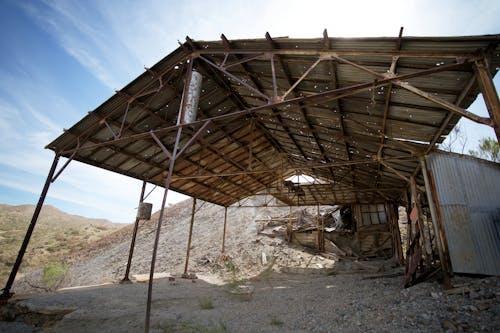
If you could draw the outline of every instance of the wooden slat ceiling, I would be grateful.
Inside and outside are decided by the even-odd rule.
[[[177,120],[188,63],[204,77],[196,122],[182,127],[181,148],[204,126],[201,133],[175,162],[171,189],[204,200],[226,206],[258,192],[266,191],[288,204],[328,204],[396,200],[407,185],[407,179],[418,170],[418,157],[427,153],[443,140],[463,115],[487,123],[483,118],[468,114],[465,110],[476,98],[479,90],[474,73],[474,61],[487,58],[493,76],[500,63],[499,48],[500,35],[460,37],[330,38],[325,31],[323,38],[313,39],[272,38],[268,33],[263,39],[229,41],[223,34],[220,41],[195,41],[187,38],[185,43],[114,95],[47,146],[59,155],[163,186],[170,161],[150,134],[152,130],[167,149],[172,150],[177,132]],[[302,185],[300,195],[283,185],[283,180],[297,174],[309,175],[315,182]]]

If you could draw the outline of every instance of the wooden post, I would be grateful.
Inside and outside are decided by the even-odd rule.
[[[404,258],[402,248],[402,244],[401,237],[398,220],[398,206],[394,204],[388,204],[387,207],[389,223],[390,227],[391,225],[391,230],[393,239],[394,253],[393,253],[397,259],[397,263],[404,266]]]
[[[423,244],[425,249],[426,255],[426,260],[427,268],[431,267],[431,262],[432,250],[430,240],[425,237],[423,222],[423,214],[420,201],[420,198],[418,194],[417,189],[415,177],[412,176],[410,179],[410,185],[411,195],[414,202],[417,213],[416,228],[420,229],[419,230],[420,236],[423,240]]]
[[[493,127],[497,138],[497,141],[500,142],[500,104],[498,95],[491,75],[488,66],[489,68],[486,58],[481,61],[476,61],[475,65],[475,69],[477,74],[477,79],[487,108],[491,119],[493,123]]]
[[[446,239],[446,234],[444,230],[441,215],[441,209],[439,205],[439,200],[437,194],[436,185],[434,181],[434,177],[431,170],[427,170],[427,175],[429,180],[430,192],[432,196],[432,200],[435,212],[436,217],[435,226],[433,227],[437,228],[437,233],[439,233],[442,247],[441,251],[442,257],[438,258],[442,261],[443,273],[443,284],[445,289],[450,289],[451,285],[450,276],[452,272],[450,261],[450,258],[448,250],[448,243]]]
[[[227,217],[227,205],[225,208],[224,221],[223,234],[222,245],[222,249],[221,253],[224,254],[225,252],[225,243],[226,235]]]
[[[184,272],[183,277],[187,277],[188,265],[189,264],[190,250],[192,237],[192,233],[193,229],[195,212],[196,202],[196,197],[193,198],[191,217],[187,247],[186,255]]]

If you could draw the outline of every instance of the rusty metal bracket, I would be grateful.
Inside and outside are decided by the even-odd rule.
[[[186,149],[204,133],[204,131],[213,123],[209,120],[205,122],[201,127],[189,140],[181,149],[177,155],[177,156],[181,156]]]
[[[234,75],[230,73],[225,69],[224,68],[219,66],[206,58],[202,56],[199,56],[199,58],[208,64],[217,69],[228,76],[229,77],[242,85],[252,92],[256,94],[261,97],[267,101],[271,101],[271,98],[260,91]]]
[[[76,149],[72,154],[61,168],[52,178],[50,182],[52,183],[56,182],[55,181],[65,169],[74,158],[74,157],[80,146],[80,141],[78,137],[77,139],[77,145]]]
[[[163,144],[160,140],[155,134],[155,133],[151,131],[150,134],[151,136],[157,144],[168,158],[168,159],[173,160],[175,159],[173,155]]]

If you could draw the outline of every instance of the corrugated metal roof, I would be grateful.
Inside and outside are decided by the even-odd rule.
[[[184,146],[209,118],[212,122],[175,163],[172,189],[208,201],[227,206],[255,192],[266,190],[285,200],[289,194],[276,192],[284,176],[300,173],[327,180],[331,183],[328,188],[312,186],[307,188],[304,202],[314,203],[378,202],[397,199],[400,193],[389,188],[402,188],[418,166],[417,156],[442,139],[461,117],[455,113],[447,125],[443,123],[450,111],[427,99],[406,90],[384,76],[392,67],[397,75],[412,75],[404,81],[427,93],[466,108],[473,102],[480,90],[475,82],[469,90],[468,81],[474,77],[473,61],[483,50],[490,58],[492,75],[500,63],[499,49],[500,35],[462,37],[342,38],[291,39],[287,38],[208,41],[194,41],[189,39],[176,50],[139,76],[47,146],[59,154],[83,162],[163,186],[169,160],[148,133],[153,130],[166,148],[172,150],[177,130],[176,125],[188,62],[203,76],[197,123],[184,127],[180,146]],[[226,117],[235,111],[261,108],[252,112]],[[424,77],[412,74],[421,71],[428,71]],[[375,159],[388,159],[385,166]]]
[[[433,153],[428,158],[428,166],[434,177],[436,185],[442,221],[445,230],[452,267],[455,272],[481,274],[500,275],[500,269],[500,171],[500,164],[490,163],[473,158],[467,158],[451,154]]]

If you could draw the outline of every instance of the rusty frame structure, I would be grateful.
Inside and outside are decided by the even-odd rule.
[[[73,159],[165,188],[152,255],[145,328],[149,330],[154,267],[168,189],[225,207],[229,207],[252,194],[266,192],[289,206],[401,202],[410,188],[414,197],[418,188],[423,188],[432,207],[432,191],[425,173],[425,156],[436,148],[462,117],[493,128],[500,140],[500,103],[492,80],[500,64],[500,35],[453,37],[403,37],[402,27],[397,37],[365,38],[331,38],[325,29],[322,38],[311,39],[274,38],[267,32],[264,39],[230,40],[224,35],[217,41],[195,41],[188,37],[176,50],[150,68],[45,147],[55,152],[55,158],[25,239],[2,296],[7,300],[49,186]],[[203,80],[196,120],[182,121],[186,108],[186,93],[193,70],[202,74]],[[302,195],[296,196],[283,186],[283,180],[298,174],[310,176],[315,181],[301,186]],[[482,117],[466,110],[481,92],[491,117]],[[137,228],[135,227],[125,281],[128,277]],[[69,158],[66,164],[54,175],[59,157]],[[440,252],[443,269],[445,260]],[[188,265],[189,244],[185,271]],[[435,207],[430,211],[435,218]]]

